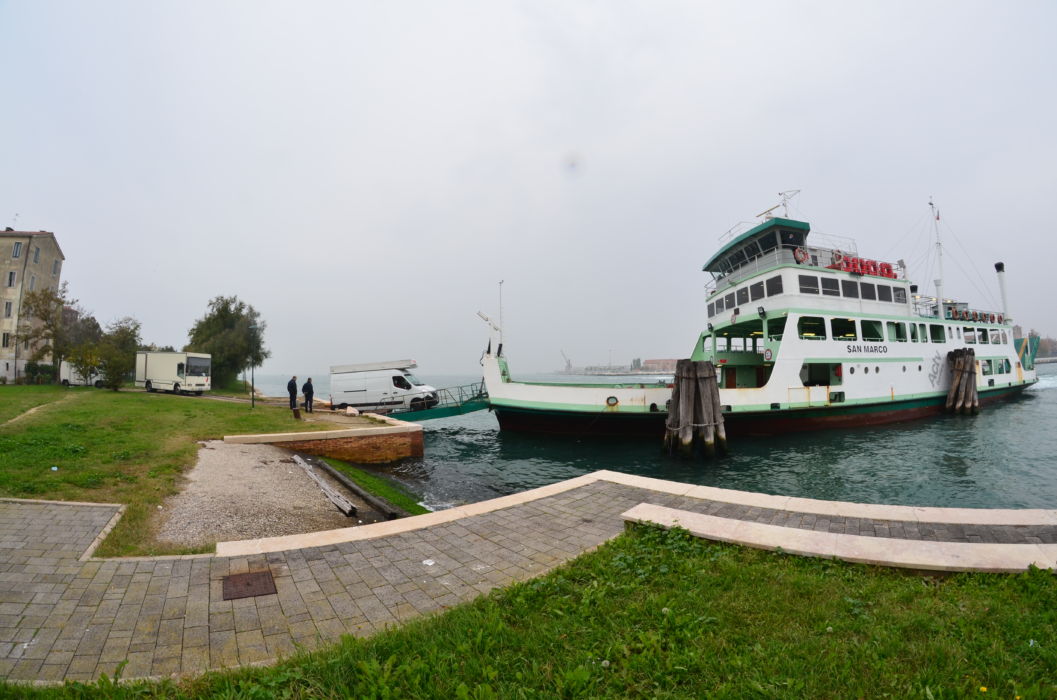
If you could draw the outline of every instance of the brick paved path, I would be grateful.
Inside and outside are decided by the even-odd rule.
[[[534,577],[601,544],[623,530],[621,513],[643,502],[720,516],[824,531],[944,541],[1015,542],[1057,542],[1057,525],[955,526],[801,514],[695,498],[601,480],[497,510],[415,530],[370,539],[242,557],[195,556],[126,560],[79,560],[117,511],[116,507],[0,500],[0,678],[15,680],[87,680],[110,674],[125,660],[124,678],[200,673],[206,670],[269,660],[349,634],[364,636],[411,617],[433,613],[469,600],[497,586]],[[270,569],[278,593],[224,602],[221,579],[230,574]]]

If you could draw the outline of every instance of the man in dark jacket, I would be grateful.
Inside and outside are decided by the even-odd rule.
[[[296,409],[297,385],[297,378],[295,374],[287,385],[290,401],[290,409]]]
[[[312,379],[308,378],[306,383],[302,386],[302,392],[305,398],[305,402],[306,412],[313,412],[313,405],[314,389],[312,383]]]

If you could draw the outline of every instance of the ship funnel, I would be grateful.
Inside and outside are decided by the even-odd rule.
[[[994,266],[997,274],[1001,296],[1002,308],[1004,319],[1008,322],[1011,320],[1008,312],[1008,307],[1005,283],[1005,270],[1003,262],[996,262]]]

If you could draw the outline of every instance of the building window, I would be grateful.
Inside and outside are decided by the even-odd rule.
[[[780,275],[766,280],[766,286],[767,296],[769,297],[782,294],[783,288],[782,279]]]
[[[52,272],[51,274],[54,276],[58,274],[60,266],[60,261],[57,259],[53,261]]]
[[[4,332],[2,335],[2,342],[0,342],[0,346],[7,349],[10,345],[10,333]]]
[[[799,275],[799,288],[801,293],[814,294],[819,294],[819,290],[818,277],[805,275]]]
[[[36,246],[34,250],[34,254],[33,263],[35,264],[39,264],[40,254],[40,247]]]
[[[12,258],[19,258],[21,254],[22,246],[22,242],[18,241],[13,243]]]
[[[7,276],[6,287],[14,287],[16,283],[16,271],[9,271]]]
[[[13,303],[10,301],[4,301],[4,318],[11,318],[13,310]]]
[[[842,280],[841,282],[842,292],[843,296],[847,298],[859,298],[858,283],[853,280]]]
[[[31,291],[35,291],[36,277],[35,275],[31,275],[30,283],[29,286],[29,290]]]

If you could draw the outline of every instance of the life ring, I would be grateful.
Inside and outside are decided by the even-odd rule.
[[[998,317],[998,322],[999,324],[1003,324],[1004,322],[1004,316],[1001,314],[999,314]]]
[[[996,321],[996,315],[992,313],[991,315],[990,313],[990,323],[994,324]]]
[[[969,320],[969,314],[968,310],[964,310],[961,312],[961,316],[962,320]]]
[[[835,250],[833,254],[833,266],[842,266],[844,258],[843,253],[839,250]]]
[[[979,314],[977,311],[973,311],[972,314],[972,320],[974,321],[978,321],[979,319]]]
[[[802,264],[808,260],[809,256],[808,252],[803,248],[798,247],[794,251],[794,258],[798,264]]]

